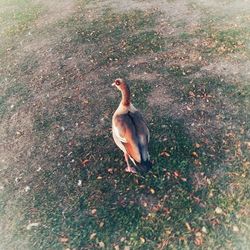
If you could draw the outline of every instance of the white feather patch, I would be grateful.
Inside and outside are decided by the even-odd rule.
[[[128,142],[127,141],[127,140],[119,135],[119,129],[115,126],[113,126],[113,129],[114,133],[119,140],[124,143]]]

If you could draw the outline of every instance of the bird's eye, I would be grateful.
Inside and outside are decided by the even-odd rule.
[[[121,84],[120,80],[117,80],[115,81],[116,85],[120,85]]]

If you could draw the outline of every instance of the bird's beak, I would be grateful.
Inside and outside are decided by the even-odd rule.
[[[115,82],[111,84],[113,85],[111,86],[115,86]]]

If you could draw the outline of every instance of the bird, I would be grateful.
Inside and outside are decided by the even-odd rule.
[[[150,170],[152,166],[148,149],[148,144],[150,139],[150,135],[149,130],[144,119],[142,115],[134,106],[131,101],[130,89],[128,84],[123,79],[119,78],[112,83],[121,93],[121,101],[118,107],[114,113],[112,119],[112,133],[114,141],[119,148],[123,151],[125,160],[127,165],[124,171],[131,173],[137,173],[137,169],[140,172],[146,172]],[[129,160],[130,159],[134,165],[134,167],[130,165]]]

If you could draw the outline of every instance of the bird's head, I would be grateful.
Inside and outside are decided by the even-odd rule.
[[[123,90],[128,88],[127,84],[126,83],[123,79],[119,78],[118,78],[112,83],[112,87],[113,86],[117,87],[120,91],[124,91]]]

